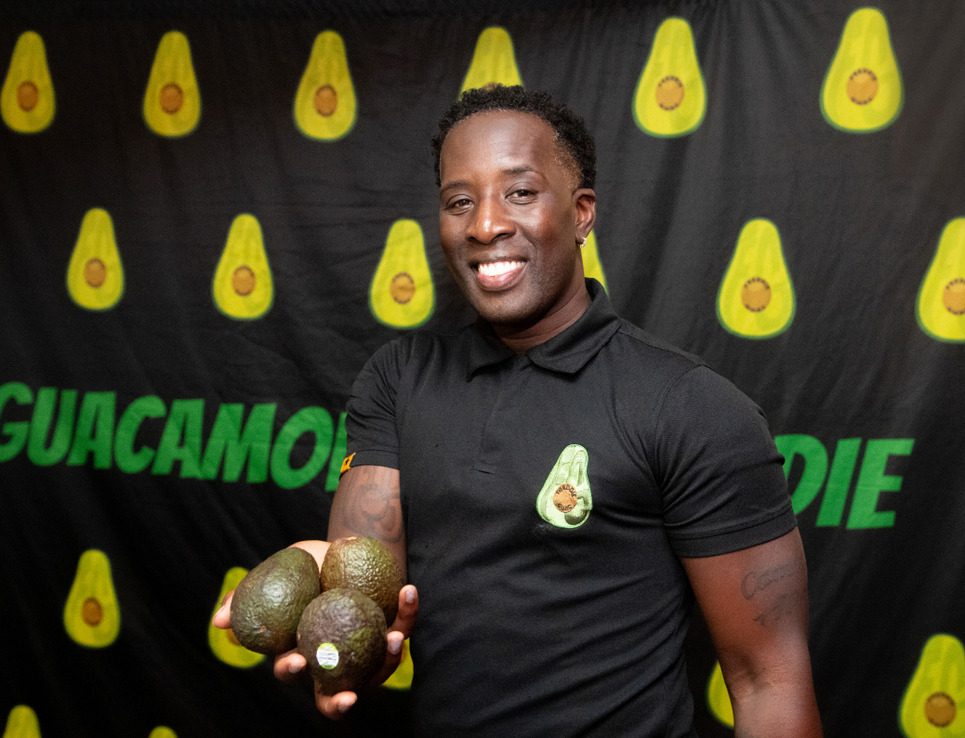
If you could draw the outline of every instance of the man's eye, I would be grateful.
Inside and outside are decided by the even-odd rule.
[[[447,206],[450,209],[463,209],[469,207],[471,203],[468,198],[457,198],[457,199],[450,201]]]
[[[521,188],[514,191],[511,196],[518,199],[523,198],[527,198],[532,196],[536,193],[530,190]]]

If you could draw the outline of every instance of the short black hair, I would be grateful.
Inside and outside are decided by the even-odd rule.
[[[571,156],[576,166],[579,188],[594,188],[596,170],[595,143],[583,120],[562,102],[558,102],[548,93],[540,91],[526,91],[521,85],[509,86],[496,84],[466,90],[438,121],[438,130],[431,141],[434,157],[436,184],[441,186],[440,157],[443,143],[454,126],[459,122],[477,113],[491,111],[514,111],[532,114],[545,121],[554,129],[557,143]]]

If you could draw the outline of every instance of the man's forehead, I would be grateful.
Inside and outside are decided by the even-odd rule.
[[[472,144],[472,138],[489,134],[504,132],[512,147],[512,152],[521,152],[526,148],[525,143],[545,143],[552,147],[554,161],[568,171],[579,172],[574,158],[561,142],[557,133],[551,124],[536,114],[526,111],[496,109],[480,111],[465,118],[454,124],[443,144],[440,154],[440,166],[445,165],[447,149],[451,155],[451,147],[446,147],[455,134],[457,141],[462,144]],[[522,163],[507,164],[506,170],[515,172],[535,170],[533,166]],[[530,136],[520,136],[519,126],[529,128]],[[470,136],[469,140],[463,140],[463,136]],[[513,128],[517,130],[510,131],[505,128]],[[512,159],[510,155],[506,154],[507,159]]]

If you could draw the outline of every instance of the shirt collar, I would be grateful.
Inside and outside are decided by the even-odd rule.
[[[590,305],[580,318],[572,325],[554,337],[530,350],[527,355],[530,361],[544,369],[567,374],[573,374],[580,370],[609,340],[619,327],[620,321],[600,283],[590,278],[585,281],[591,298]],[[514,357],[515,353],[499,340],[490,326],[480,319],[471,334],[467,366],[467,378],[471,378],[474,373],[484,367],[497,364]]]

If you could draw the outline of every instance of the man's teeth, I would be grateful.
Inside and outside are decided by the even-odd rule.
[[[522,262],[516,261],[498,261],[500,262],[484,263],[479,264],[478,270],[482,275],[491,277],[501,275],[513,270],[521,266]]]

